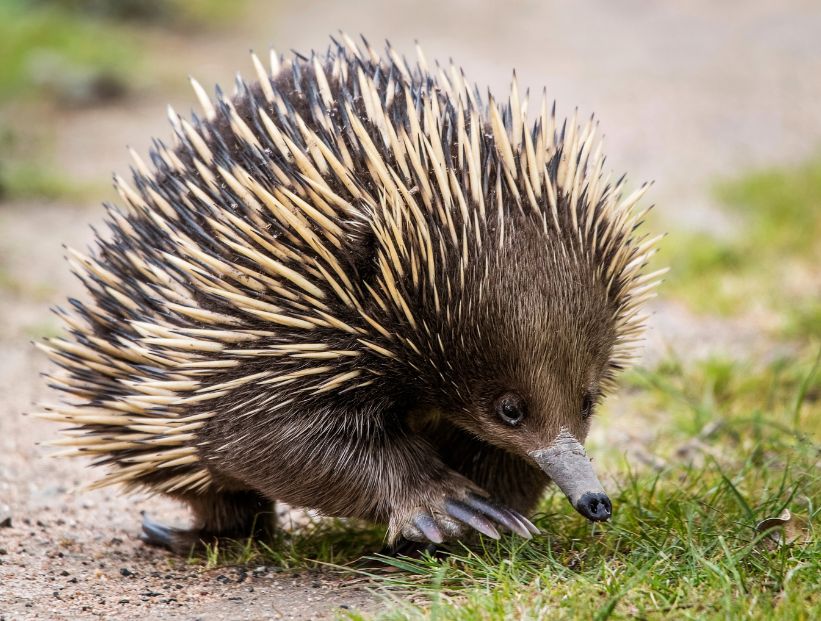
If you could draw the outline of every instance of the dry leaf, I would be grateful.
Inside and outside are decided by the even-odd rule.
[[[777,543],[780,543],[782,539],[781,531],[776,529],[780,529],[786,526],[792,520],[792,516],[789,510],[785,508],[778,517],[772,517],[761,521],[756,525],[755,530],[758,532],[762,532],[773,531],[768,533],[770,538]]]

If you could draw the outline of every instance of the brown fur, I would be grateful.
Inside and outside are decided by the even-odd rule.
[[[400,533],[404,522],[421,506],[443,516],[440,501],[448,496],[459,498],[474,488],[521,512],[531,511],[549,479],[525,458],[528,452],[549,445],[564,427],[583,440],[590,422],[581,419],[581,402],[585,391],[599,392],[599,379],[605,371],[614,335],[611,308],[588,271],[560,254],[551,259],[537,233],[523,224],[506,251],[489,259],[489,272],[468,280],[460,295],[464,302],[484,286],[483,303],[474,323],[442,329],[449,342],[435,368],[449,371],[410,378],[403,368],[385,376],[371,397],[359,402],[331,397],[273,414],[262,410],[249,416],[223,415],[218,411],[201,435],[206,464],[217,476],[227,475],[270,498],[301,506],[310,506],[328,515],[356,517],[390,524],[393,538]],[[492,411],[495,397],[510,389],[522,394],[530,405],[529,417],[521,427],[507,428]],[[413,421],[433,408],[442,414],[421,427]],[[260,389],[251,385],[242,390],[249,399]],[[201,507],[203,521],[218,503]],[[413,308],[414,316],[425,317],[426,308]],[[453,537],[463,533],[463,527],[453,524]]]

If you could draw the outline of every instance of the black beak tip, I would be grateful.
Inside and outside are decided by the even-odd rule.
[[[612,512],[612,505],[610,500],[606,494],[598,492],[588,492],[583,494],[576,504],[576,508],[579,513],[589,520],[595,522],[602,522],[610,519]]]

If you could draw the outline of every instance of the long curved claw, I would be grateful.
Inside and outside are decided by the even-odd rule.
[[[157,522],[148,516],[146,512],[141,512],[142,518],[142,531],[139,536],[140,540],[149,545],[161,547],[169,549],[174,549],[176,541],[174,537],[178,534],[178,530]]]
[[[541,533],[540,529],[533,524],[530,520],[521,514],[514,510],[508,509],[509,512],[520,522],[524,525],[531,534],[536,535],[542,534]]]
[[[515,513],[506,508],[500,507],[488,500],[474,494],[470,494],[466,499],[466,503],[470,506],[480,511],[506,528],[526,539],[531,539],[532,535],[523,523],[519,521]]]
[[[423,514],[415,517],[413,520],[414,525],[421,531],[424,536],[434,544],[441,544],[444,540],[444,536],[434,520],[430,515]]]
[[[491,522],[477,510],[466,504],[452,499],[447,499],[444,504],[447,514],[452,517],[470,526],[479,532],[494,539],[500,539],[500,534]]]

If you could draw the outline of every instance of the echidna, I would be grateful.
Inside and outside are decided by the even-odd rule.
[[[201,538],[248,535],[257,514],[270,511],[277,500],[333,516],[351,516],[388,524],[388,537],[440,543],[476,531],[498,538],[498,525],[528,538],[536,529],[526,518],[552,478],[582,515],[596,522],[610,518],[611,506],[582,448],[595,407],[630,358],[645,321],[640,306],[652,292],[658,273],[642,275],[657,240],[636,232],[645,210],[636,208],[645,186],[622,199],[623,180],[606,177],[594,120],[557,124],[544,102],[533,124],[515,83],[504,105],[469,85],[459,68],[407,63],[388,45],[383,55],[344,36],[323,55],[271,56],[269,69],[252,55],[258,81],[250,85],[238,77],[231,99],[217,89],[214,101],[192,80],[205,116],[185,120],[170,110],[175,146],[155,141],[148,165],[135,154],[134,185],[114,176],[123,207],[107,205],[109,231],[87,255],[71,251],[69,260],[90,294],[86,301],[71,300],[71,312],[60,310],[69,334],[40,345],[63,370],[49,381],[68,398],[45,409],[45,417],[72,425],[59,444],[110,468],[98,485],[117,484],[164,493],[191,504],[197,527],[185,532],[144,521],[144,539],[182,550]]]

